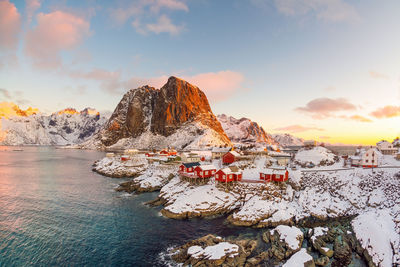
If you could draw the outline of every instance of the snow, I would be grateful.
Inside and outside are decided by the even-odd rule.
[[[239,255],[239,249],[238,245],[229,243],[230,242],[221,242],[217,244],[212,246],[208,246],[203,249],[202,247],[198,246],[193,246],[189,247],[187,253],[193,257],[193,258],[200,259],[217,260],[223,258],[224,256],[228,256],[233,257]]]
[[[312,256],[308,254],[305,248],[303,248],[301,249],[290,257],[289,260],[281,267],[294,267],[305,266],[305,263],[313,260]]]
[[[326,148],[318,146],[311,149],[302,149],[297,152],[295,156],[295,161],[299,162],[301,164],[305,164],[310,162],[314,164],[315,165],[319,165],[322,161],[326,161],[329,163],[334,163],[335,155],[331,151]]]
[[[286,243],[290,249],[295,250],[299,249],[301,245],[301,242],[303,238],[303,234],[301,230],[298,228],[294,226],[290,227],[290,226],[283,225],[279,225],[274,229],[269,232],[272,234],[275,232],[278,232],[280,236],[280,240]]]
[[[376,265],[380,267],[390,267],[395,265],[395,256],[399,261],[400,235],[394,231],[395,225],[388,210],[372,210],[358,216],[352,221],[352,226],[357,238],[360,242],[362,247],[366,249]]]

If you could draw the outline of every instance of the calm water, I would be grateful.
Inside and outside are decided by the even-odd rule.
[[[103,177],[91,171],[91,166],[94,161],[104,156],[102,152],[92,151],[66,150],[44,147],[24,147],[22,151],[15,151],[10,147],[0,147],[0,266],[83,266],[160,266],[166,264],[160,260],[159,254],[171,246],[182,244],[189,240],[211,233],[226,237],[231,235],[252,234],[255,230],[225,226],[223,218],[203,220],[178,221],[164,218],[159,215],[160,208],[150,208],[142,204],[156,197],[158,193],[151,193],[134,196],[116,192],[113,189],[123,180]]]

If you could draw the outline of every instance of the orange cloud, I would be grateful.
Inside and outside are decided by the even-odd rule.
[[[290,126],[278,128],[277,128],[273,130],[288,132],[292,133],[296,133],[308,131],[312,130],[323,131],[324,131],[324,129],[316,127],[309,127],[298,125],[290,125]]]
[[[378,118],[390,118],[400,116],[400,106],[395,106],[387,105],[387,106],[380,108],[370,113],[370,115],[375,117]]]
[[[356,109],[356,106],[346,100],[348,99],[342,98],[333,99],[329,98],[317,98],[307,103],[306,107],[299,107],[295,109],[295,110],[309,114],[316,119],[321,119],[333,116],[335,112],[354,110]]]
[[[369,75],[373,78],[378,79],[389,79],[389,76],[385,74],[374,71],[369,71]]]
[[[17,9],[13,3],[11,3],[7,0],[2,0],[4,1],[0,1],[0,47],[6,49],[15,50],[18,43],[18,36],[20,32],[21,28],[21,17]]]
[[[62,51],[74,49],[84,38],[89,35],[89,22],[82,18],[66,12],[60,11],[56,11],[48,14],[40,13],[37,16],[37,26],[27,32],[26,39],[26,54],[32,58],[34,64],[39,67],[47,69],[60,67],[62,65],[61,58],[59,54]]]
[[[353,115],[349,117],[348,118],[348,119],[357,121],[362,122],[372,122],[372,120],[368,118],[364,117],[360,115]]]

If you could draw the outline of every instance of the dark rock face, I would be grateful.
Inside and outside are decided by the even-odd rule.
[[[198,122],[216,131],[228,145],[230,141],[223,131],[221,125],[212,112],[205,94],[197,87],[185,81],[175,77],[170,77],[165,85],[160,89],[156,89],[152,87],[146,86],[131,90],[125,94],[120,102],[117,106],[105,127],[100,133],[100,140],[106,147],[115,144],[119,139],[130,137],[137,137],[147,131],[164,136],[168,136],[172,134],[183,125],[193,122]]]

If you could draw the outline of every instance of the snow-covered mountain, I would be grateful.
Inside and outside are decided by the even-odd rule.
[[[232,145],[211,109],[206,96],[199,88],[185,81],[175,77],[170,77],[167,82],[161,89],[145,86],[128,91],[123,97],[108,121],[98,134],[82,146],[86,148],[100,149],[108,147],[134,147],[140,149],[163,148],[168,146],[180,149],[186,148],[190,149],[226,145]]]
[[[300,146],[304,145],[304,139],[296,137],[292,135],[286,133],[284,134],[273,134],[272,137],[277,143],[282,146]]]
[[[101,117],[98,111],[90,108],[87,108],[79,112],[71,108],[65,109],[50,115],[41,114],[37,109],[33,109],[21,110],[17,105],[10,103],[0,103],[0,145],[57,145],[78,144],[84,142],[99,130],[105,122],[106,118]]]
[[[259,146],[274,145],[278,144],[272,137],[272,136],[266,133],[263,128],[256,123],[247,118],[235,119],[237,118],[223,114],[217,116],[217,117],[223,128],[225,132],[231,141],[236,144],[245,145],[254,145]]]

